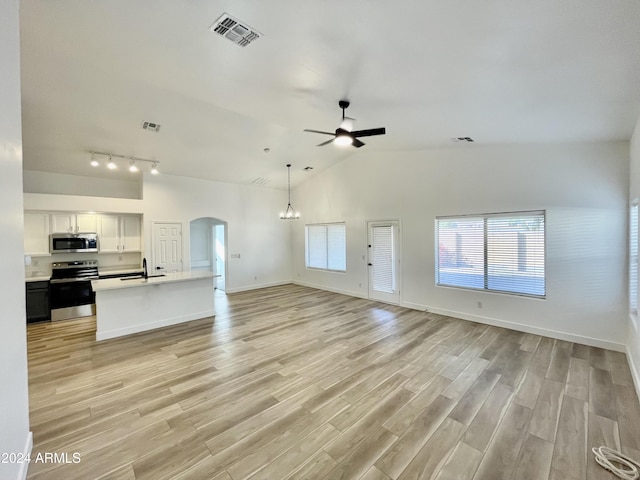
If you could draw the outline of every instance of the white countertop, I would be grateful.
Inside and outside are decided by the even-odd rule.
[[[145,278],[136,278],[124,280],[120,278],[95,280],[91,281],[94,292],[119,289],[125,289],[135,287],[141,287],[171,283],[189,281],[216,277],[220,276],[207,271],[188,271],[182,272],[167,273],[163,276]]]

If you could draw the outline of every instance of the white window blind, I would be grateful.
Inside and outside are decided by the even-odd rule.
[[[393,259],[394,246],[393,229],[392,225],[372,226],[372,243],[371,248],[372,262],[372,289],[379,292],[394,293],[395,289],[395,278],[394,269],[395,267]]]
[[[518,212],[506,214],[488,214],[480,216],[458,217],[440,217],[436,219],[436,232],[438,249],[436,267],[436,284],[544,297],[546,293],[545,286],[545,220],[544,212]]]
[[[631,314],[637,314],[638,310],[638,252],[639,248],[638,241],[638,203],[634,202],[630,207],[629,230],[629,306]]]
[[[336,271],[346,271],[346,229],[344,224],[317,224],[306,226],[306,267],[313,268]]]

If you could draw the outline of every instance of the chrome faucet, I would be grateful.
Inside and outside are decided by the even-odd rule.
[[[143,276],[145,279],[148,278],[148,274],[147,263],[146,257],[144,257],[142,262],[143,272]]]

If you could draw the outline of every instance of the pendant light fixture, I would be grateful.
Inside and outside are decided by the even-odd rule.
[[[299,213],[295,211],[291,204],[291,199],[290,176],[290,170],[291,164],[287,164],[288,174],[288,205],[286,211],[280,213],[280,219],[290,220],[297,219],[301,216]]]

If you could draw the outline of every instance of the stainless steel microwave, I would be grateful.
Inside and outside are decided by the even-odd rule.
[[[99,252],[99,246],[98,237],[97,233],[55,233],[50,235],[50,251],[52,254],[57,253],[71,253],[94,252]]]

